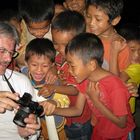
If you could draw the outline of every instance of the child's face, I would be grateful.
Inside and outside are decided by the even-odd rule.
[[[107,14],[100,8],[93,5],[90,5],[87,10],[86,13],[86,20],[87,28],[87,32],[93,33],[97,35],[101,35],[102,33],[105,34],[108,30],[111,25],[109,22],[109,18]]]
[[[131,61],[130,59],[131,63],[134,63],[132,64],[136,63],[140,63],[140,41],[136,41],[132,40],[134,41],[130,41],[127,43],[129,48],[130,48],[130,53]]]
[[[46,33],[49,32],[50,26],[50,21],[46,20],[48,21],[34,22],[32,22],[28,24],[27,25],[28,30],[31,34],[37,38],[43,38]]]
[[[43,55],[41,56],[37,55],[34,55],[30,56],[30,57],[27,63],[29,71],[33,78],[36,82],[39,82],[44,79],[48,71],[52,65],[52,64],[48,58],[48,57]]]
[[[89,70],[88,63],[86,64],[84,64],[82,60],[77,56],[73,54],[72,55],[68,53],[66,56],[66,59],[69,65],[69,71],[75,79],[77,82],[78,83],[80,83],[86,79],[87,79],[90,74],[91,71]]]
[[[74,36],[75,35],[70,32],[59,31],[55,29],[52,29],[52,39],[54,46],[57,52],[58,51],[64,58],[65,56],[65,48],[68,43]]]
[[[67,9],[74,10],[78,12],[83,13],[83,12],[85,9],[85,0],[65,0],[64,5],[65,8]]]

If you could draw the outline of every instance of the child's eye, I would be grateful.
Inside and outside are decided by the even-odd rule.
[[[97,18],[96,17],[96,21],[101,21],[103,19]]]
[[[50,67],[47,65],[43,65],[43,67]]]
[[[31,66],[37,66],[37,64],[31,64]]]
[[[88,14],[86,14],[87,19],[88,18],[90,18],[92,17]]]
[[[133,48],[130,48],[132,52],[137,51]]]

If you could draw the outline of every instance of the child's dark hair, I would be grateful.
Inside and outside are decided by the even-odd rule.
[[[21,22],[21,18],[22,19],[18,11],[19,10],[13,9],[11,9],[7,8],[9,9],[4,9],[0,11],[0,21],[7,21],[8,22],[13,19],[18,20],[16,21]]]
[[[94,5],[98,8],[100,8],[108,15],[109,19],[110,22],[117,17],[120,16],[123,10],[124,3],[123,0],[88,0],[87,5],[87,9],[90,5]]]
[[[25,56],[25,61],[27,62],[32,55],[36,55],[41,56],[43,55],[48,57],[53,64],[55,60],[56,51],[53,45],[52,41],[48,40],[50,39],[44,38],[36,38],[32,40],[31,40],[26,47]]]
[[[25,21],[26,23],[33,22],[39,22],[47,20],[51,21],[54,15],[54,4],[53,0],[19,0],[18,8],[19,8],[20,13],[22,17]]]
[[[78,34],[86,31],[86,25],[85,20],[83,16],[83,15],[78,12],[69,10],[66,10],[62,12],[56,16],[52,22],[51,28],[59,31],[75,32],[75,34]]]
[[[102,65],[103,61],[103,56],[104,52],[103,45],[100,39],[95,35],[91,33],[82,33],[76,36],[70,41],[66,47],[65,52],[67,56],[68,53],[74,55],[72,54],[76,55],[75,54],[81,59],[82,59],[83,63],[85,63],[85,64],[91,60],[94,59],[97,61],[100,66]]]
[[[9,22],[11,20],[18,20],[16,21],[21,22],[22,19],[20,15],[18,10],[16,9],[4,9],[0,11],[0,21]]]
[[[140,43],[140,27],[137,25],[133,23],[126,23],[128,24],[121,25],[118,30],[118,33],[126,39],[126,41],[133,41],[131,40],[139,41]]]

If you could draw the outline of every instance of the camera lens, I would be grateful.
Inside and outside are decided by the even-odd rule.
[[[16,114],[14,118],[13,122],[19,126],[24,127],[26,126],[26,123],[24,121],[25,118],[28,117],[29,113],[30,115],[30,108],[28,107],[21,107]]]

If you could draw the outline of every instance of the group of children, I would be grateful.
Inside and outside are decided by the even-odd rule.
[[[8,22],[17,27],[21,38],[19,46],[16,47],[20,55],[14,60],[16,71],[17,69],[28,76],[34,88],[38,90],[38,95],[43,96],[46,100],[40,103],[44,108],[44,115],[54,115],[59,138],[61,140],[111,140],[125,140],[134,139],[134,132],[135,124],[133,118],[135,98],[130,93],[138,93],[134,90],[139,86],[140,80],[140,29],[123,28],[117,32],[115,27],[121,19],[121,13],[123,9],[123,0],[65,0],[63,5],[55,5],[53,0],[19,0],[19,16],[14,16],[6,18],[0,16],[0,20]],[[43,133],[42,133],[40,138],[49,139],[44,133],[46,129],[42,128]],[[19,24],[15,24],[12,20],[16,20]]]

